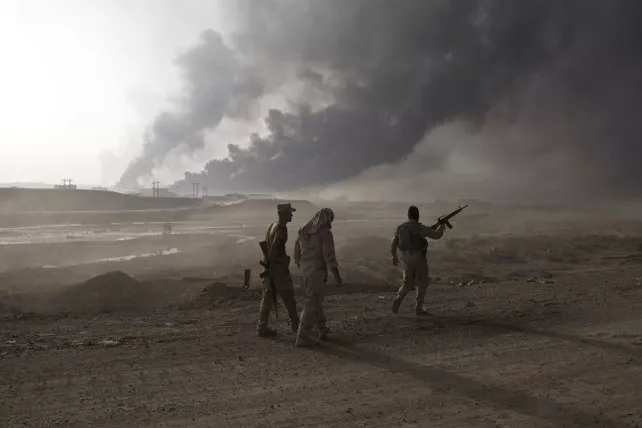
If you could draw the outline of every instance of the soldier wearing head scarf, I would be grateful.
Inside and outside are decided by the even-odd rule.
[[[259,312],[258,327],[258,335],[262,337],[276,335],[276,331],[268,327],[268,318],[273,305],[274,295],[269,281],[272,281],[287,310],[290,320],[290,325],[293,332],[297,333],[299,321],[292,278],[289,269],[290,259],[286,251],[286,245],[288,238],[287,224],[292,220],[293,213],[297,210],[287,203],[277,205],[278,221],[271,224],[267,230],[265,239],[268,249],[269,276],[264,277],[262,299]]]
[[[296,346],[310,346],[318,343],[311,335],[314,326],[318,327],[320,339],[326,339],[328,331],[326,324],[326,318],[322,307],[325,296],[325,287],[329,270],[333,273],[337,286],[342,285],[342,279],[339,273],[335,252],[334,238],[331,229],[331,225],[334,219],[334,212],[328,208],[323,208],[304,226],[299,230],[295,245],[294,254],[295,262],[302,272],[305,279],[305,301],[300,319],[296,342]]]
[[[404,298],[415,285],[416,290],[415,315],[427,315],[427,311],[422,308],[428,286],[430,281],[428,265],[424,255],[427,245],[427,238],[440,239],[446,226],[442,224],[435,230],[419,222],[419,211],[417,207],[411,205],[408,210],[408,221],[397,227],[394,233],[390,248],[392,256],[393,265],[397,266],[399,261],[397,257],[397,249],[401,254],[401,260],[403,264],[403,275],[402,282],[392,306],[392,312],[397,314]]]

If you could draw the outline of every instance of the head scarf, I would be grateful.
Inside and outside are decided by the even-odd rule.
[[[309,235],[317,233],[321,230],[327,228],[331,228],[331,224],[334,219],[334,214],[332,210],[328,208],[323,208],[318,211],[308,223],[299,230],[299,236]]]

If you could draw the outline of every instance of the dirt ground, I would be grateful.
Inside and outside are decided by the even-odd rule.
[[[119,427],[179,427],[354,426],[383,427],[642,427],[642,238],[631,228],[594,233],[566,232],[474,235],[455,232],[431,246],[430,258],[432,282],[425,305],[431,315],[416,318],[412,311],[413,295],[407,297],[398,316],[389,311],[400,274],[391,266],[387,252],[390,224],[374,235],[369,228],[339,223],[335,228],[338,255],[347,285],[339,289],[328,283],[325,305],[333,337],[314,349],[297,349],[281,308],[279,321],[270,316],[280,335],[273,339],[258,338],[255,333],[260,294],[257,278],[248,290],[241,289],[242,267],[253,267],[253,275],[258,274],[256,241],[198,242],[194,249],[163,257],[64,268],[7,270],[1,274],[0,325],[0,427],[102,426]],[[118,288],[120,299],[132,299],[142,304],[109,307],[99,294],[101,279],[84,282],[94,275],[115,269],[126,273],[110,274],[135,293]]]

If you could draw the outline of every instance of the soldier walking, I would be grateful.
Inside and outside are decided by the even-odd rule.
[[[327,339],[328,329],[326,323],[326,319],[323,309],[323,303],[325,296],[325,287],[330,269],[338,286],[342,285],[342,279],[339,272],[335,252],[335,245],[331,225],[334,219],[334,212],[328,208],[323,208],[304,226],[299,230],[295,245],[294,256],[295,262],[302,272],[305,279],[305,301],[300,319],[299,328],[297,333],[296,346],[312,346],[318,344],[317,340],[311,335],[314,325],[318,328],[320,339]]]
[[[278,221],[271,224],[267,230],[265,239],[268,249],[268,259],[269,273],[263,280],[263,286],[262,299],[259,311],[258,332],[259,337],[276,336],[276,331],[268,326],[268,319],[275,297],[270,282],[272,281],[287,310],[290,320],[290,325],[293,332],[297,333],[299,321],[292,278],[289,269],[290,259],[286,251],[286,245],[288,238],[287,224],[292,220],[293,214],[296,210],[290,203],[277,204]]]
[[[391,243],[392,264],[398,266],[397,249],[401,254],[401,259],[403,266],[403,275],[402,282],[392,306],[392,313],[397,314],[404,298],[415,285],[416,288],[415,314],[421,316],[428,314],[423,305],[427,289],[430,282],[429,269],[425,255],[427,243],[426,237],[437,240],[443,236],[443,232],[446,226],[442,223],[435,229],[424,225],[419,222],[419,209],[415,206],[410,206],[407,213],[408,221],[398,226],[395,231]]]

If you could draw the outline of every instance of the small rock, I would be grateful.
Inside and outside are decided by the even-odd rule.
[[[100,344],[107,347],[111,347],[120,345],[120,342],[116,340],[111,339],[107,339],[102,341],[101,340]]]

